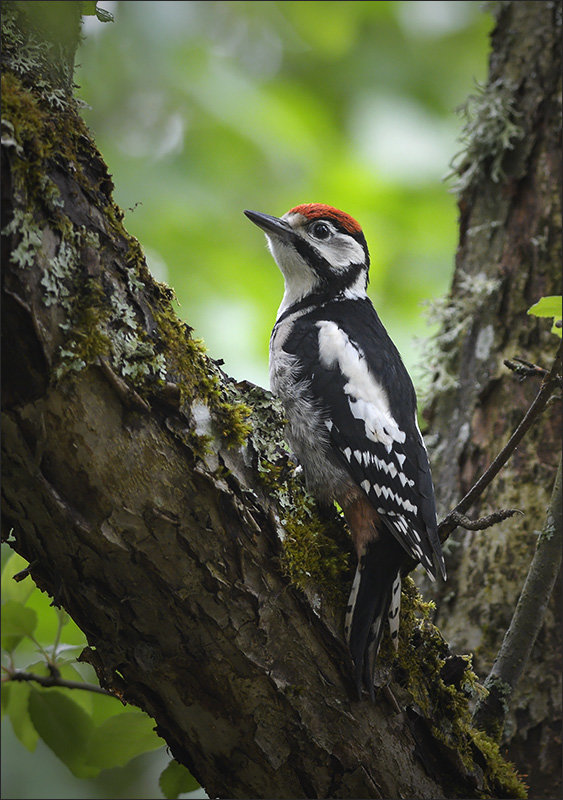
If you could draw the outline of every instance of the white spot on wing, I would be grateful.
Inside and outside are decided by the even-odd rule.
[[[346,333],[334,321],[322,320],[316,323],[318,330],[319,354],[322,365],[330,369],[337,365],[346,380],[344,390],[349,398],[350,411],[355,418],[364,421],[366,436],[373,441],[382,443],[390,453],[394,442],[403,443],[406,438],[405,433],[399,427],[390,410],[386,392],[369,370],[364,354],[356,344],[351,341]]]

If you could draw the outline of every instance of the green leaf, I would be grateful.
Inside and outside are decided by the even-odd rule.
[[[11,685],[11,683],[7,681],[3,681],[1,685],[1,692],[0,696],[1,704],[1,709],[2,719],[7,710],[9,700]]]
[[[71,699],[85,711],[95,725],[92,716],[93,700],[94,694],[88,690],[72,689],[62,689],[63,694]],[[85,682],[79,671],[74,667],[72,663],[59,663],[57,660],[57,666],[60,672],[61,678],[65,680],[72,681]]]
[[[54,642],[59,626],[59,610],[52,607],[51,604],[52,600],[47,594],[39,591],[34,591],[27,602],[26,606],[35,610],[38,615],[38,625],[35,634],[35,638],[42,643],[46,644],[50,644]],[[84,634],[68,616],[68,620],[64,626],[61,641],[67,644],[73,644],[86,646],[86,639]]]
[[[527,313],[539,317],[550,317],[554,318],[554,323],[551,332],[560,337],[562,336],[562,318],[563,314],[562,307],[562,296],[544,296],[539,301],[529,308]]]
[[[81,16],[92,16],[96,15],[96,8],[97,4],[96,0],[83,0],[80,5]]]
[[[127,707],[123,705],[117,697],[106,695],[91,693],[92,707],[92,718],[96,726],[99,726],[109,718],[122,714],[130,713]]]
[[[1,612],[1,625],[2,627],[1,638],[2,647],[9,652],[13,651],[24,637],[32,635],[37,625],[37,615],[35,611],[14,600],[9,600],[2,605]]]
[[[96,15],[99,21],[104,23],[109,22],[113,22],[114,18],[112,14],[108,11],[102,8],[96,7]]]
[[[31,687],[30,683],[13,681],[8,684],[2,686],[2,692],[9,689],[8,696],[5,707],[6,712],[10,719],[15,735],[24,746],[32,753],[35,749],[39,736],[29,714],[28,703]]]
[[[163,746],[164,742],[154,731],[154,721],[147,715],[142,712],[129,712],[115,715],[106,720],[94,730],[89,743],[87,759],[88,763],[102,769],[125,765],[136,756]]]
[[[173,759],[160,775],[159,781],[159,785],[164,796],[169,800],[174,800],[181,794],[193,791],[199,788],[199,784],[191,774],[188,769]]]
[[[27,575],[22,581],[15,581],[13,577],[28,567],[28,562],[19,554],[14,552],[8,559],[3,568],[0,587],[1,591],[2,601],[15,600],[24,605],[29,597],[36,587],[30,575]]]
[[[102,8],[98,8],[96,0],[83,0],[80,5],[81,6],[80,10],[82,16],[96,16],[100,22],[114,22],[114,17],[110,12]]]
[[[77,777],[82,778],[93,777],[101,771],[87,762],[86,755],[88,744],[94,728],[91,718],[79,705],[61,692],[51,689],[42,691],[31,688],[29,700],[29,711],[31,719],[41,737],[47,745],[70,770]]]

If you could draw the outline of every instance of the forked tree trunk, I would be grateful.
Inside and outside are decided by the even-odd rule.
[[[471,674],[448,669],[450,653],[438,630],[428,623],[411,584],[406,584],[398,662],[379,675],[391,680],[392,696],[381,689],[376,703],[354,700],[350,658],[341,638],[346,572],[334,542],[347,552],[339,519],[322,520],[289,470],[281,444],[281,419],[269,394],[257,388],[233,383],[203,353],[171,309],[169,292],[150,278],[138,243],[124,231],[107,170],[69,96],[68,70],[47,64],[41,37],[24,32],[19,4],[3,4],[4,48],[2,170],[4,406],[3,427],[3,521],[14,548],[29,560],[32,579],[66,609],[87,635],[90,646],[83,657],[93,664],[103,685],[150,713],[175,757],[190,768],[212,797],[522,797],[522,788],[488,740],[470,728],[466,693]],[[328,572],[343,584],[335,595],[313,582],[302,592],[285,576],[289,564],[294,575]],[[550,157],[548,119],[537,128],[532,160]],[[473,394],[459,393],[445,410],[460,423]],[[453,460],[438,453],[437,484],[442,489],[441,473]],[[520,232],[507,224],[504,241],[517,245]],[[455,498],[458,487],[444,482],[443,502]],[[297,542],[314,543],[310,553],[299,554]],[[37,81],[37,70],[51,78],[48,86]],[[504,302],[515,319],[512,294]]]

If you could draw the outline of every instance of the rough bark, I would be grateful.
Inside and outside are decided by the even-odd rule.
[[[520,383],[502,363],[517,355],[550,369],[558,344],[547,323],[526,316],[526,310],[543,295],[561,294],[561,241],[561,4],[548,2],[495,3],[497,16],[487,85],[470,103],[466,157],[458,161],[460,237],[452,288],[446,304],[440,308],[444,321],[429,362],[435,377],[432,402],[427,412],[430,430],[431,459],[440,507],[446,512],[485,469],[517,425],[538,389],[537,379]],[[560,453],[561,409],[558,404],[548,407],[488,492],[471,509],[470,516],[480,516],[497,507],[517,507],[526,512],[484,532],[457,532],[447,546],[449,580],[437,596],[437,622],[457,649],[473,651],[476,671],[483,679],[488,675],[512,617],[548,506]],[[533,798],[560,796],[561,758],[561,597],[558,582],[524,676],[511,703],[502,741],[530,785]]]
[[[471,728],[468,701],[472,677],[463,660],[452,655],[438,630],[424,619],[424,609],[407,580],[398,661],[382,655],[381,684],[391,681],[392,696],[381,689],[374,704],[354,699],[351,664],[341,633],[347,569],[335,554],[343,545],[341,521],[322,518],[290,473],[282,445],[281,418],[267,392],[231,381],[204,354],[172,311],[169,291],[150,278],[138,243],[127,234],[111,198],[112,182],[57,70],[49,72],[41,34],[22,28],[20,7],[4,3],[2,172],[4,412],[3,417],[3,524],[14,548],[29,560],[32,579],[66,609],[86,634],[90,645],[83,657],[94,665],[102,685],[151,714],[175,757],[189,767],[212,797],[523,797],[522,788],[491,742]],[[304,592],[293,583],[316,565],[318,576],[329,567],[342,583],[340,596],[313,579]],[[299,543],[312,546],[299,565]]]
[[[473,716],[473,721],[477,726],[498,737],[502,730],[513,692],[527,666],[538,633],[541,627],[557,576],[561,568],[563,528],[562,511],[562,476],[560,460],[551,500],[542,531],[538,538],[536,550],[513,617],[496,659],[485,683],[488,693],[479,703]]]

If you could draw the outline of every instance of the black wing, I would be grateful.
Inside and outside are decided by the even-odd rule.
[[[431,576],[435,576],[434,555],[445,578],[445,567],[437,532],[434,493],[428,457],[416,420],[416,399],[413,387],[399,354],[385,330],[370,301],[366,300],[335,301],[309,313],[297,320],[283,348],[289,352],[298,352],[304,379],[309,380],[314,400],[323,411],[335,454],[369,498],[389,530],[411,557],[422,564]]]

